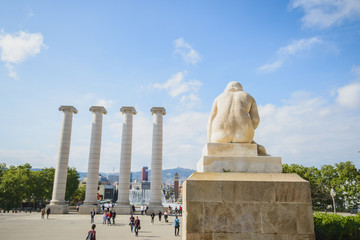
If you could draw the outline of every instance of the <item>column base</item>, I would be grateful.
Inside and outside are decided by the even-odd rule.
[[[131,208],[130,204],[116,204],[113,208],[116,212],[116,214],[127,215],[131,214]]]
[[[80,205],[79,210],[79,214],[90,214],[90,212],[94,209],[97,214],[101,213],[100,212],[100,206],[97,204],[82,204],[84,205]]]
[[[163,213],[165,209],[165,207],[161,204],[163,203],[154,203],[150,202],[149,205],[149,209],[148,207],[147,214],[150,215],[153,211],[156,215],[157,214],[159,210],[160,211]]]
[[[50,209],[50,214],[68,214],[69,212],[69,210],[68,205],[64,204],[57,204],[51,203],[47,205],[45,211],[46,212],[49,207]]]

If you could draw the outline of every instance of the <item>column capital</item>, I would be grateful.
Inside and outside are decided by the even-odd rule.
[[[152,107],[150,111],[151,111],[152,114],[154,114],[158,112],[159,112],[163,115],[167,114],[166,113],[166,111],[164,107]]]
[[[62,105],[59,107],[59,111],[63,111],[63,112],[67,111],[72,112],[76,114],[78,113],[77,109],[75,107],[66,105]]]
[[[89,109],[89,111],[94,112],[100,112],[104,114],[107,114],[107,110],[102,106],[91,106]]]
[[[127,110],[128,111],[132,113],[132,114],[136,115],[136,113],[137,113],[135,108],[134,107],[124,106],[119,110],[124,114]]]

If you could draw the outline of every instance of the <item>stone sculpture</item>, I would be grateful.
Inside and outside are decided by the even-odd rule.
[[[246,240],[271,239],[285,239],[298,240],[302,239],[315,240],[310,189],[310,184],[295,174],[286,174],[282,173],[281,157],[275,157],[267,155],[265,149],[253,141],[255,130],[259,124],[260,120],[255,100],[248,93],[244,92],[240,83],[236,82],[230,82],[224,91],[214,101],[208,124],[208,141],[202,151],[202,156],[197,165],[197,170],[183,183],[183,240],[212,239],[242,239]]]
[[[251,143],[253,139],[255,130],[259,124],[260,120],[257,107],[256,102],[252,96],[244,91],[241,84],[238,82],[233,81],[228,84],[224,92],[219,95],[214,101],[210,115],[208,125],[208,143]]]

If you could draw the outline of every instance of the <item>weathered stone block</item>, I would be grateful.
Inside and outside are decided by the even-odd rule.
[[[183,190],[184,194],[183,238],[187,240],[192,239],[204,239],[208,240],[221,239],[286,239],[303,240],[314,239],[314,231],[309,183],[295,174],[269,173],[200,173],[196,172],[185,181]]]
[[[220,156],[202,156],[197,165],[197,172],[221,172],[228,171],[232,172],[253,173],[281,173],[282,170],[281,159],[280,157],[262,156],[237,157]]]
[[[311,201],[311,195],[309,186],[308,182],[276,182],[275,185],[275,194],[276,202],[307,202]]]
[[[202,155],[205,156],[225,156],[242,157],[258,156],[257,149],[257,144],[245,143],[207,143],[204,147],[202,151]]]
[[[188,191],[188,200],[191,201],[195,200],[198,201],[206,201],[210,200],[212,202],[217,201],[221,201],[221,195],[219,194],[213,194],[216,193],[220,193],[222,188],[221,187],[221,182],[213,181],[208,183],[210,184],[197,184],[194,182],[189,182]]]
[[[297,234],[297,208],[295,204],[283,203],[272,203],[270,204],[264,204],[261,209],[262,223],[262,229],[263,233],[278,233]]]

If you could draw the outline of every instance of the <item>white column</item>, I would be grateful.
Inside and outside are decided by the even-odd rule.
[[[76,108],[72,106],[60,106],[58,110],[63,112],[63,116],[61,132],[59,150],[57,163],[54,180],[52,199],[49,206],[47,207],[51,207],[51,213],[67,213],[68,209],[65,203],[65,196],[67,175],[68,165],[70,146],[71,134],[73,113],[77,113],[78,112]]]
[[[93,114],[92,126],[90,146],[88,167],[86,187],[86,192],[84,204],[80,206],[80,213],[88,214],[97,204],[98,181],[99,173],[100,158],[101,146],[102,126],[103,114],[108,114],[105,108],[101,106],[93,106],[89,109]]]
[[[163,117],[166,113],[165,108],[161,107],[154,107],[150,110],[153,116],[153,130],[152,155],[151,170],[150,201],[149,206],[150,214],[153,210],[156,214],[159,210],[163,211],[161,196],[162,174],[162,157],[163,135]]]
[[[120,110],[124,116],[122,132],[121,156],[120,161],[119,183],[118,188],[118,197],[115,209],[117,213],[124,214],[130,214],[129,189],[130,184],[131,164],[132,140],[133,119],[133,115],[135,115],[136,111],[134,107],[122,107]]]

